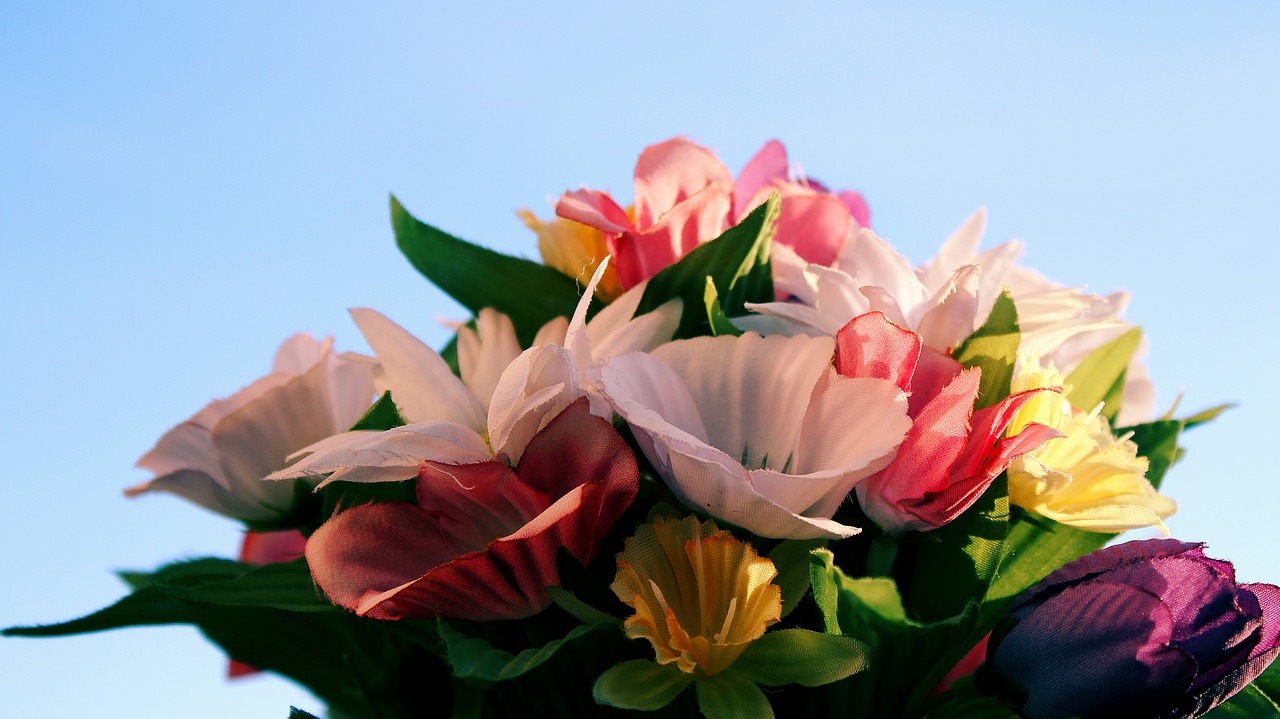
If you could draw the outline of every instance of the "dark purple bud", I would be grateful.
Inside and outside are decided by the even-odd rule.
[[[1010,609],[1011,623],[1003,637],[993,637],[989,660],[992,670],[1026,689],[1027,699],[1021,710],[1032,719],[1127,717],[1133,719],[1184,719],[1201,716],[1251,682],[1280,652],[1280,588],[1266,584],[1236,585],[1232,564],[1203,556],[1202,545],[1167,539],[1134,541],[1103,549],[1069,563],[1020,595]]]

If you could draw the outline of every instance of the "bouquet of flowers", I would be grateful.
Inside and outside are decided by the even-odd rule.
[[[420,272],[475,314],[438,353],[374,309],[350,311],[375,356],[334,352],[331,341],[296,335],[279,347],[271,373],[172,428],[138,463],[155,477],[126,493],[171,492],[242,523],[247,530],[240,560],[205,558],[123,575],[133,592],[110,607],[64,624],[6,629],[7,635],[52,636],[162,623],[191,623],[232,657],[232,674],[269,669],[307,686],[340,717],[652,716],[917,718],[1280,717],[1280,673],[1266,668],[1280,651],[1280,588],[1235,582],[1231,564],[1205,555],[1203,546],[1166,537],[1174,502],[1158,490],[1184,431],[1214,418],[1222,407],[1186,417],[1156,416],[1140,330],[1121,318],[1126,295],[1100,296],[1061,286],[1017,264],[1018,242],[978,251],[986,217],[975,213],[928,263],[915,267],[873,232],[864,198],[796,174],[781,144],[770,141],[735,178],[709,150],[679,137],[645,149],[636,166],[633,205],[587,188],[562,194],[552,220],[520,213],[537,237],[542,263],[491,252],[421,222],[391,200],[397,244]],[[1103,546],[1133,528],[1157,528],[1165,537]]]

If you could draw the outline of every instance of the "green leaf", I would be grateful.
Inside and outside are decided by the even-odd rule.
[[[871,666],[847,679],[814,690],[815,706],[841,707],[848,716],[882,717],[903,716],[912,702],[923,699],[943,675],[982,636],[975,633],[978,617],[978,604],[970,603],[961,614],[936,622],[922,623],[908,617],[896,584],[892,579],[880,577],[851,578],[835,565],[834,556],[828,549],[818,549],[811,554],[811,578],[815,600],[823,614],[828,633],[834,629],[865,642],[871,650]]]
[[[712,277],[707,276],[704,294],[704,302],[706,309],[708,322],[712,336],[728,335],[733,336],[738,336],[743,333],[729,321],[719,302],[718,293]]]
[[[350,429],[351,431],[370,430],[383,431],[402,426],[406,423],[399,413],[392,399],[389,391],[382,394],[379,398]]]
[[[1270,666],[1265,669],[1262,674],[1254,679],[1253,685],[1265,694],[1273,701],[1280,704],[1280,662],[1273,662]]]
[[[289,719],[319,719],[318,717],[296,707],[291,707],[290,710]]]
[[[1108,533],[1091,532],[1074,528],[1016,508],[1005,545],[1004,554],[996,575],[984,599],[984,612],[1003,613],[1003,609],[1021,592],[1066,563],[1100,548],[1115,535]]]
[[[771,719],[775,716],[767,698],[756,684],[743,676],[731,671],[726,671],[704,678],[700,678],[696,683],[696,690],[699,709],[707,719]]]
[[[1126,370],[1141,341],[1141,329],[1136,327],[1116,339],[1098,348],[1088,355],[1065,380],[1069,388],[1065,396],[1073,407],[1088,412],[1100,403],[1104,403],[1103,415],[1113,422],[1120,409],[1119,397],[1122,393]]]
[[[671,299],[682,298],[684,311],[673,340],[711,334],[710,320],[706,311],[707,277],[712,279],[723,314],[735,316],[744,313],[744,302],[771,302],[774,297],[770,259],[770,248],[780,208],[780,198],[775,193],[768,201],[754,210],[739,223],[715,239],[700,245],[675,263],[665,268],[649,280],[635,314],[639,316],[655,309]]]
[[[953,351],[950,355],[965,367],[980,367],[982,372],[978,398],[974,406],[975,410],[991,406],[1009,396],[1014,367],[1020,342],[1020,332],[1016,308],[1011,294],[1006,288],[997,299],[990,314],[984,324]]]
[[[769,686],[796,684],[812,687],[826,684],[843,679],[867,667],[871,649],[867,644],[854,638],[794,628],[769,632],[749,645],[731,667],[730,671],[743,674],[755,682]]]
[[[398,246],[414,267],[438,287],[475,314],[485,307],[491,307],[511,318],[522,346],[529,346],[542,325],[559,316],[572,316],[582,291],[575,280],[553,268],[526,259],[509,256],[459,239],[414,218],[393,195],[391,199],[391,215]]]
[[[468,636],[458,629],[449,620],[441,619],[439,623],[439,635],[444,642],[447,660],[453,668],[455,677],[490,682],[504,681],[519,677],[547,661],[563,646],[589,633],[604,629],[618,631],[617,625],[613,623],[576,626],[563,637],[552,641],[540,647],[529,648],[515,655],[495,647],[486,639]]]
[[[660,665],[649,659],[636,659],[615,665],[600,675],[593,685],[592,694],[597,703],[625,709],[652,711],[665,707],[690,685],[694,680],[693,676],[680,670],[675,663]]]
[[[1254,684],[1250,684],[1227,700],[1203,716],[1207,719],[1280,719],[1280,707],[1262,690]]]
[[[1149,463],[1146,477],[1154,487],[1158,489],[1167,471],[1178,458],[1179,453],[1178,440],[1184,425],[1182,420],[1159,420],[1151,422],[1115,430],[1118,436],[1132,433],[1130,439],[1138,445],[1138,454],[1147,458]]]
[[[1009,505],[1007,476],[1002,472],[975,504],[953,521],[929,533],[930,542],[917,542],[907,599],[914,616],[924,621],[937,621],[960,614],[969,603],[981,599],[995,576],[1003,555],[1004,543],[1009,531]]]
[[[1217,419],[1222,413],[1237,406],[1235,403],[1225,403],[1202,411],[1191,416],[1182,419],[1184,429],[1190,429]]]
[[[778,574],[772,582],[781,588],[782,608],[782,617],[786,617],[810,590],[810,565],[809,554],[813,549],[825,546],[826,540],[814,539],[812,540],[783,540],[768,553],[767,558],[773,562]]]

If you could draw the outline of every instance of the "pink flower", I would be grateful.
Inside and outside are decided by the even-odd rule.
[[[837,334],[836,369],[842,376],[886,378],[910,393],[908,412],[913,422],[892,464],[864,480],[854,488],[865,513],[887,532],[928,531],[950,522],[971,506],[1013,460],[1061,433],[1042,425],[1032,423],[1015,436],[1001,439],[1014,414],[1035,392],[1017,393],[992,406],[974,412],[981,373],[979,368],[964,369],[958,362],[937,351],[922,346],[920,336],[890,323],[881,312],[871,312],[855,318]]]
[[[559,584],[555,555],[562,546],[584,564],[594,558],[603,537],[637,493],[639,473],[633,454],[608,421],[589,414],[587,398],[579,398],[530,440],[514,471],[499,460],[457,465],[422,459],[417,483],[417,503],[389,502],[357,506],[335,515],[310,537],[305,552],[315,580],[332,601],[359,614],[381,619],[430,616],[477,620],[521,618],[536,614],[551,603],[545,588]]]

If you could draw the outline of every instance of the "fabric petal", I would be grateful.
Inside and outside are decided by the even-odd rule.
[[[692,195],[662,215],[650,226],[640,231],[621,234],[608,243],[611,251],[618,261],[617,268],[619,280],[624,289],[629,289],[650,278],[685,255],[700,244],[714,239],[727,229],[730,195],[727,184],[713,184]]]
[[[301,457],[293,465],[266,476],[270,480],[321,476],[332,473],[320,486],[336,481],[397,481],[411,478],[418,473],[423,459],[449,464],[465,464],[485,461],[493,457],[483,438],[468,428],[448,422],[429,422],[412,424],[384,431],[365,431],[347,432],[324,439],[294,454],[291,459]]]
[[[547,345],[527,350],[514,360],[503,374],[495,391],[489,411],[488,435],[495,452],[505,460],[513,464],[518,461],[527,443],[550,420],[581,395],[576,368],[568,350],[558,345]]]
[[[563,194],[556,205],[555,211],[558,216],[593,227],[607,233],[619,234],[635,230],[635,228],[626,212],[606,193],[592,190],[581,189]]]
[[[788,181],[789,164],[785,149],[781,142],[774,139],[768,141],[744,166],[734,185],[734,204],[732,212],[734,219],[740,221],[754,206],[751,201],[764,189],[771,187],[775,181]]]
[[[807,191],[786,193],[782,200],[775,241],[792,246],[798,255],[809,262],[824,266],[832,264],[852,229],[853,220],[844,204],[836,197],[823,193]]]
[[[902,390],[910,390],[912,378],[921,352],[921,338],[917,334],[892,323],[881,312],[870,312],[853,319],[836,333],[835,369],[843,376],[875,378],[889,381]]]
[[[714,184],[720,185],[724,189],[727,200],[729,190],[733,185],[733,179],[727,168],[707,149],[682,138],[675,138],[647,147],[638,159],[634,174],[636,227],[644,231],[656,224],[661,216],[684,201]],[[723,209],[726,219],[730,209],[727,201]]]
[[[476,318],[476,330],[463,326],[458,331],[457,338],[458,362],[461,378],[481,407],[488,407],[499,379],[506,368],[522,351],[512,322],[509,317],[490,308],[482,308]]]
[[[957,270],[929,301],[921,304],[914,310],[912,323],[927,346],[945,354],[949,353],[974,332],[978,313],[979,268],[973,265],[965,265]]]

